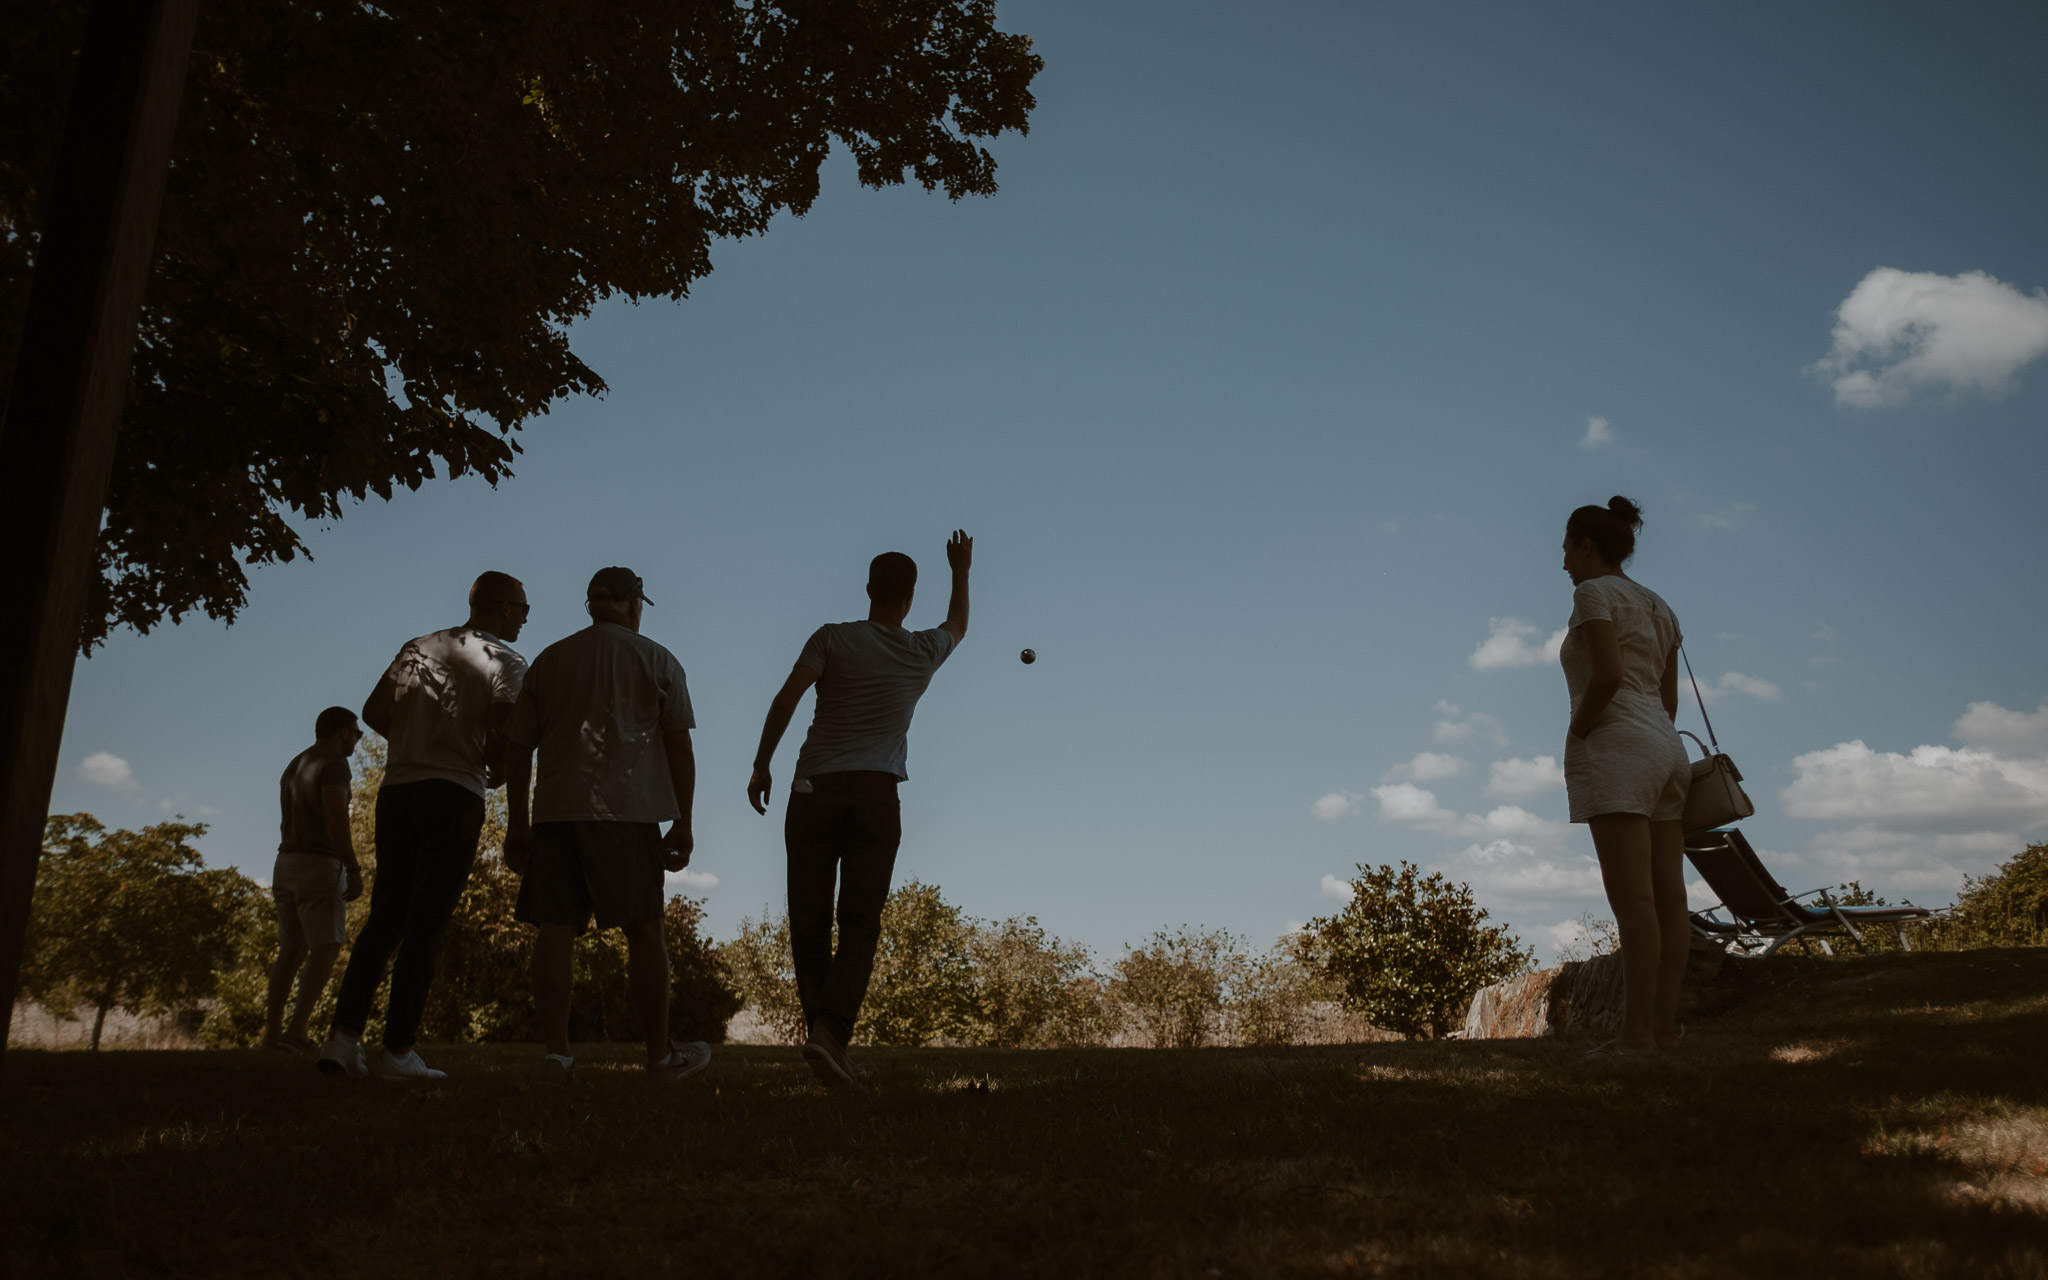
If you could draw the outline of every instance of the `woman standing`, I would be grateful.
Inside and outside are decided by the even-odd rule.
[[[1639,507],[1618,495],[1605,507],[1586,505],[1572,512],[1565,529],[1563,567],[1575,585],[1573,610],[1561,656],[1572,708],[1564,767],[1572,822],[1589,824],[1619,936],[1625,981],[1625,1013],[1621,1036],[1592,1052],[1597,1055],[1624,1055],[1674,1047],[1678,996],[1691,940],[1682,862],[1682,816],[1690,778],[1689,759],[1676,730],[1679,623],[1662,598],[1623,573],[1642,523]]]

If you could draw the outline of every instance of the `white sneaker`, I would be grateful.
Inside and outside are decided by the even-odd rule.
[[[331,1077],[363,1078],[370,1073],[364,1052],[357,1041],[344,1033],[333,1031],[322,1047],[314,1065],[322,1074]]]
[[[544,1055],[538,1066],[538,1078],[542,1084],[556,1086],[566,1086],[571,1083],[575,1061],[572,1057],[549,1053]]]
[[[400,1081],[427,1081],[445,1079],[446,1073],[426,1066],[415,1049],[410,1049],[401,1055],[393,1055],[387,1050],[370,1063],[371,1073],[378,1079]]]
[[[686,1044],[672,1044],[670,1053],[658,1063],[647,1064],[647,1071],[650,1076],[669,1082],[678,1081],[698,1072],[708,1065],[711,1058],[711,1049],[706,1042],[699,1041]]]
[[[829,1085],[857,1084],[867,1074],[850,1063],[845,1046],[828,1031],[815,1027],[800,1052],[818,1080]]]

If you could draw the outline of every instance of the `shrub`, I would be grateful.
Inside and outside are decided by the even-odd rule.
[[[1051,1047],[1101,1043],[1108,1031],[1099,984],[1092,972],[1088,950],[1049,936],[1033,917],[975,926],[969,940],[969,959],[973,988],[974,1018],[965,1042],[1000,1048]]]
[[[765,906],[760,919],[742,918],[737,937],[719,947],[720,956],[745,1007],[749,1008],[786,1043],[799,1044],[806,1038],[807,1030],[795,982],[787,914],[771,918]]]
[[[1144,946],[1130,949],[1114,967],[1108,993],[1131,1019],[1134,1029],[1156,1048],[1199,1046],[1219,1031],[1226,995],[1238,981],[1243,959],[1238,941],[1227,932],[1182,928],[1155,933]]]
[[[1482,987],[1528,971],[1534,956],[1503,926],[1485,924],[1489,914],[1475,904],[1469,886],[1448,881],[1439,872],[1422,877],[1416,867],[1403,861],[1399,866],[1358,867],[1349,904],[1339,913],[1309,922],[1303,939],[1315,971],[1339,987],[1344,1006],[1381,1027],[1411,1037],[1439,1038],[1460,1025],[1472,997]]]
[[[1283,1045],[1301,1043],[1314,1023],[1317,1004],[1335,1000],[1338,994],[1305,960],[1302,934],[1285,937],[1263,956],[1243,960],[1239,967],[1239,977],[1224,1001],[1231,1042],[1241,1045]]]

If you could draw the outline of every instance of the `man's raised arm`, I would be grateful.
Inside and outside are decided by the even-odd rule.
[[[955,530],[946,546],[947,561],[951,569],[952,583],[947,617],[941,628],[951,633],[956,643],[964,639],[968,627],[969,607],[969,595],[968,580],[974,540],[962,530]]]
[[[771,783],[770,762],[806,690],[819,679],[819,673],[799,664],[794,666],[784,685],[775,696],[768,711],[748,787],[749,799],[758,813],[766,814]]]

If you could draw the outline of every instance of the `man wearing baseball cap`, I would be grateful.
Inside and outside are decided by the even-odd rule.
[[[544,1079],[567,1083],[573,1066],[568,1036],[574,941],[590,925],[622,928],[628,943],[628,991],[646,1037],[648,1074],[677,1081],[707,1066],[711,1050],[703,1041],[677,1046],[669,1042],[669,966],[663,930],[664,873],[688,866],[694,843],[691,827],[695,766],[690,732],[694,723],[684,670],[669,649],[639,634],[646,598],[639,575],[615,565],[593,575],[586,594],[592,625],[548,646],[533,660],[508,727],[506,861],[523,878],[515,917],[538,927],[532,969],[536,1008],[547,1051],[539,1068]],[[538,748],[538,774],[529,818],[527,790]],[[664,839],[658,823],[673,823]]]

